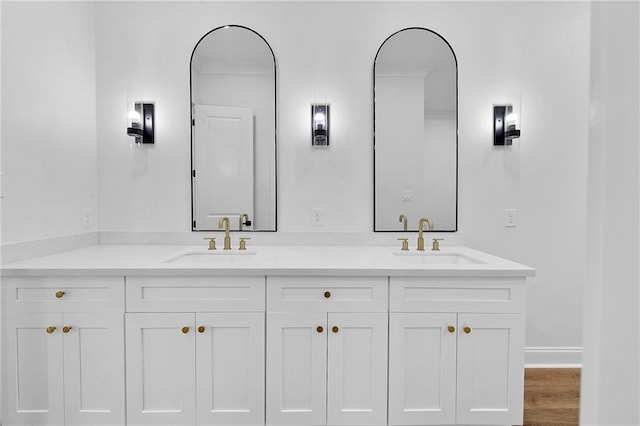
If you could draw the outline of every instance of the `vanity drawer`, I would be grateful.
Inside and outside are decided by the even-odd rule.
[[[303,277],[290,276],[285,277],[267,277],[267,310],[271,312],[387,312],[388,300],[387,294],[388,284],[388,277]]]
[[[414,277],[390,277],[390,312],[467,312],[490,313],[513,313],[524,312],[525,306],[525,292],[524,279],[510,278],[436,278]]]
[[[216,277],[155,277],[134,276],[126,278],[126,302],[127,312],[217,312],[240,311],[264,311],[265,303],[265,276],[254,276],[238,277],[234,276]]]
[[[44,277],[5,277],[2,281],[3,299],[4,307],[7,312],[91,312],[124,311],[124,277],[92,277],[64,276]]]

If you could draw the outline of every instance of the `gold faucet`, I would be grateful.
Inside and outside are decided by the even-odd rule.
[[[220,217],[218,224],[218,228],[220,229],[224,227],[225,232],[224,243],[224,250],[230,250],[231,248],[230,226],[230,221],[228,217],[222,217],[221,219]]]
[[[248,226],[252,223],[249,221],[249,217],[247,213],[244,213],[239,216],[239,230],[242,231],[245,224]]]
[[[417,246],[417,250],[420,251],[424,251],[424,242],[423,231],[424,223],[426,222],[430,231],[434,229],[433,222],[428,218],[424,217],[419,220],[418,228],[419,236],[418,234]]]
[[[399,217],[399,222],[402,222],[403,224],[403,231],[407,231],[407,217],[403,214],[402,213]]]

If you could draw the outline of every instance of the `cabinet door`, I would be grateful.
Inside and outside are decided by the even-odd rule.
[[[200,425],[264,425],[265,349],[265,313],[224,313],[206,314],[198,313],[196,317],[197,334],[196,339],[197,422]]]
[[[387,355],[388,317],[387,313],[328,313],[328,347],[327,424],[332,425],[356,424],[379,425],[387,425]]]
[[[326,423],[326,376],[327,344],[326,313],[269,313],[267,317],[267,425],[322,425]]]
[[[124,313],[67,313],[63,315],[62,328],[64,348],[65,424],[69,426],[108,425],[123,425],[125,420],[124,375]]]
[[[457,315],[453,313],[390,313],[389,318],[389,425],[400,425],[455,424],[456,384],[456,333]]]
[[[62,318],[61,314],[49,313],[15,313],[4,316],[4,328],[5,344],[3,354],[4,360],[4,375],[2,391],[5,396],[4,413],[4,425],[42,425],[55,426],[64,424],[63,373],[63,343],[60,323]]]
[[[193,426],[195,422],[195,332],[194,327],[195,314],[175,313],[165,314],[145,313],[143,314],[126,314],[127,426],[144,425]]]
[[[458,366],[457,385],[458,391],[457,414],[457,422],[461,424],[522,424],[524,365],[524,314],[459,314],[458,321],[459,330],[458,337]]]

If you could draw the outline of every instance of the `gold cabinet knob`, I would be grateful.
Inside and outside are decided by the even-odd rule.
[[[332,332],[334,333],[338,333],[339,331],[339,327],[337,326],[333,326],[332,328]]]
[[[55,293],[55,297],[59,299],[63,297],[66,293],[63,291],[58,291]]]
[[[468,327],[464,327],[463,329],[466,334],[470,334],[472,330],[471,328],[467,326]]]
[[[46,332],[49,334],[55,333],[53,332],[57,329],[56,328],[55,326],[50,326],[46,328]]]
[[[65,334],[72,330],[72,326],[64,326],[62,330]]]
[[[324,329],[323,328],[322,326],[318,326],[316,329],[316,330],[318,333],[322,333]]]
[[[183,331],[181,332],[185,334],[189,333],[190,328],[188,326],[184,326],[185,327],[182,327],[181,331]]]
[[[199,326],[197,330],[198,330],[198,332],[202,334],[203,333],[205,332],[206,328],[203,326]]]
[[[324,297],[326,298],[330,298],[331,296],[331,292],[329,291],[325,291],[324,293]]]
[[[455,331],[455,327],[451,325],[449,327],[448,325],[448,329],[449,333],[454,333]]]

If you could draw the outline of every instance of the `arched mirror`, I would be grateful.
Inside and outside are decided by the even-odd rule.
[[[386,39],[378,50],[374,63],[374,231],[417,231],[419,218],[426,217],[432,221],[434,231],[457,231],[457,60],[451,47],[444,38],[432,31],[422,28],[408,28],[397,32]]]
[[[191,81],[191,117],[192,121],[191,144],[192,166],[192,231],[218,230],[219,218],[229,217],[232,230],[276,231],[276,73],[274,52],[264,38],[254,31],[242,26],[230,25],[214,29],[201,38],[193,50],[190,67]]]

